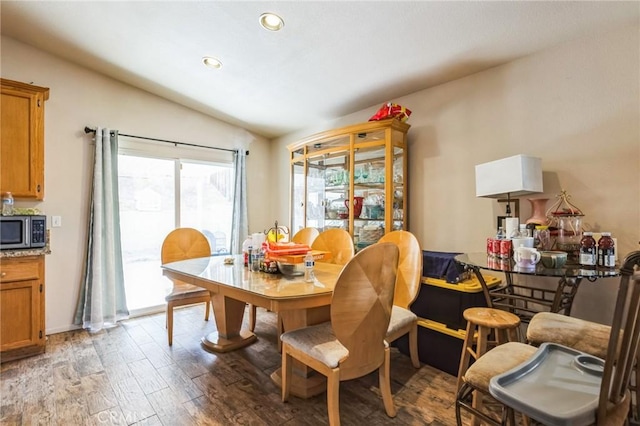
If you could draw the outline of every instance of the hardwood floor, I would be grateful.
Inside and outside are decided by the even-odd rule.
[[[83,330],[49,335],[46,354],[0,365],[0,425],[236,425],[327,425],[326,393],[307,400],[293,397],[286,404],[280,401],[280,389],[270,380],[270,374],[280,366],[281,360],[277,350],[275,314],[259,309],[256,330],[259,340],[247,348],[224,354],[207,353],[200,345],[200,336],[215,330],[215,320],[204,322],[204,306],[175,310],[173,348],[167,345],[164,313],[123,321],[116,327],[93,335]],[[455,377],[425,365],[418,369],[412,367],[409,357],[392,348],[392,395],[398,412],[394,420],[386,416],[378,387],[377,371],[361,379],[343,382],[340,389],[340,408],[342,425],[455,425],[454,398]]]

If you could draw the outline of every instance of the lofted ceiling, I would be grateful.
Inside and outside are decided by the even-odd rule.
[[[488,1],[154,1],[4,1],[0,3],[2,34],[108,76],[269,138],[275,137],[395,99],[399,97],[496,66],[573,39],[610,31],[629,25],[638,25],[640,18],[640,2]],[[259,26],[258,17],[266,11],[279,14],[286,22],[280,32],[267,31]],[[202,63],[203,56],[216,56],[224,66],[218,70],[205,67]]]

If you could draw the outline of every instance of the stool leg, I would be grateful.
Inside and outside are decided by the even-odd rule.
[[[475,324],[468,322],[467,323],[465,338],[463,343],[459,367],[456,390],[456,393],[459,392],[463,382],[462,378],[463,378],[469,365],[470,357],[473,352],[473,348],[475,329]]]
[[[480,358],[480,357],[486,353],[487,349],[488,336],[490,329],[483,326],[478,326],[478,335],[476,351],[476,359]],[[482,394],[478,391],[474,391],[473,394],[472,407],[479,411],[482,409]],[[478,417],[474,416],[472,423],[473,426],[477,426],[480,424],[480,420]]]
[[[519,342],[517,330],[518,329],[512,328],[509,329],[505,329],[497,330],[497,346],[508,342]]]
[[[509,341],[516,342],[520,342],[520,328],[519,326],[515,328],[511,328],[507,330]]]

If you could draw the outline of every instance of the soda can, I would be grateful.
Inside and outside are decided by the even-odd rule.
[[[492,239],[492,253],[494,257],[499,257],[500,255],[500,244],[501,240],[497,239]]]
[[[486,247],[487,255],[490,256],[490,257],[495,255],[495,253],[493,251],[493,239],[492,237],[488,237],[486,241]]]
[[[512,241],[509,239],[505,239],[500,241],[500,258],[504,259],[508,259],[511,257]]]

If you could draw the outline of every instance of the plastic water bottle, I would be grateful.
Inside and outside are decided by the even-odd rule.
[[[261,247],[254,247],[253,250],[251,261],[251,270],[255,272],[259,272],[260,270],[260,266],[263,260],[263,252]]]
[[[314,259],[311,253],[312,252],[307,252],[307,253],[304,259],[304,267],[305,265],[304,278],[305,282],[314,282],[314,271],[313,273],[314,265]]]
[[[250,270],[252,269],[253,260],[254,254],[252,243],[249,243],[247,247],[247,265]]]
[[[11,192],[6,192],[2,197],[2,215],[5,216],[12,216],[14,212],[13,210],[14,206],[14,200]]]
[[[531,237],[532,235],[527,227],[527,225],[525,224],[520,224],[519,226],[518,237],[522,238],[527,237]]]

